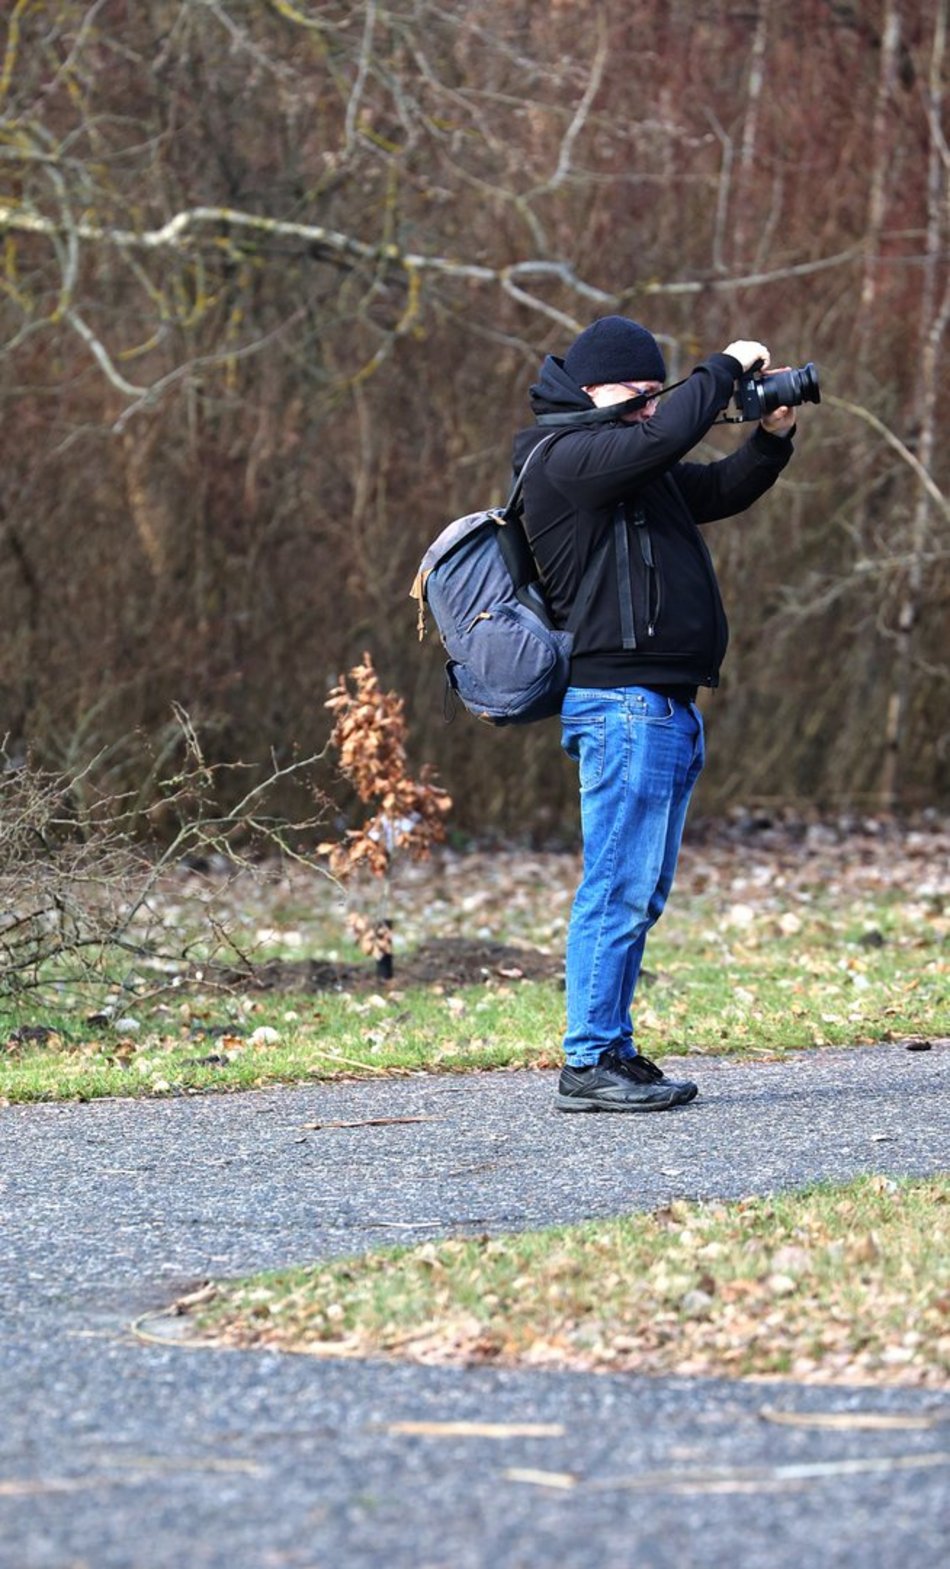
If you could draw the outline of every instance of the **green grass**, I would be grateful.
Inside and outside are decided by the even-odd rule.
[[[494,974],[483,984],[453,990],[401,987],[398,950],[396,981],[372,994],[202,994],[153,1004],[128,996],[120,1008],[142,1025],[134,1035],[85,1023],[94,1003],[64,991],[55,1009],[25,1000],[20,1010],[0,1012],[0,1097],[10,1102],[227,1090],[339,1076],[556,1064],[563,1027],[564,994],[556,982],[505,981]],[[807,901],[773,902],[746,915],[702,893],[681,898],[652,935],[636,1015],[638,1043],[647,1056],[690,1053],[765,1058],[816,1045],[838,1045],[950,1034],[950,967],[947,956],[948,921],[935,902],[910,905],[895,896],[853,900],[825,892]],[[501,941],[544,941],[556,951],[543,903],[513,927],[499,909],[494,929]],[[269,913],[273,934],[268,951],[281,954],[281,925],[300,921],[298,908]],[[41,1026],[52,1032],[44,1041],[11,1039],[23,1026]],[[299,932],[284,957],[300,959]],[[277,1040],[253,1038],[261,1028],[277,1032]],[[308,932],[305,952],[322,953]]]
[[[383,1251],[224,1284],[194,1320],[198,1336],[233,1345],[352,1355],[389,1354],[436,1361],[483,1361],[735,1376],[770,1376],[947,1385],[950,1364],[950,1179],[898,1182],[867,1176],[845,1186],[821,1186],[805,1192],[730,1204],[676,1202],[650,1215],[501,1237],[457,1239]]]
[[[44,1024],[56,1032],[45,1042],[9,1043],[0,1060],[0,1095],[11,1102],[123,1095],[165,1095],[190,1091],[247,1089],[268,1084],[424,1070],[488,1069],[552,1061],[560,1034],[563,995],[553,982],[487,992],[483,987],[467,988],[447,997],[425,990],[349,996],[345,994],[272,999],[245,1007],[212,999],[174,1015],[152,1016],[135,1035],[84,1026],[71,1017],[44,1015]],[[5,1036],[23,1023],[9,1016],[0,1021]]]

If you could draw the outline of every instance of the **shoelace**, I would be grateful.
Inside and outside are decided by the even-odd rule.
[[[661,1070],[651,1061],[639,1053],[635,1058],[622,1058],[617,1052],[610,1052],[610,1066],[616,1071],[641,1083],[646,1082],[658,1082],[663,1080],[664,1076]]]

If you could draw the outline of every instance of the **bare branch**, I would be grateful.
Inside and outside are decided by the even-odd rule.
[[[596,49],[584,93],[561,142],[557,165],[549,180],[528,193],[528,200],[553,192],[563,184],[570,174],[574,147],[588,119],[593,102],[600,87],[607,58],[608,40],[604,11],[599,11],[597,19],[598,36]]]
[[[275,219],[226,207],[201,206],[178,213],[158,229],[137,231],[78,222],[74,231],[79,238],[112,244],[122,249],[189,251],[192,232],[211,224],[274,238],[290,238],[324,249],[335,256],[373,265],[429,272],[460,279],[498,284],[515,272],[550,273],[586,297],[607,303],[639,294],[698,294],[710,290],[764,286],[850,263],[864,253],[862,243],[833,255],[773,270],[727,278],[707,278],[666,282],[650,281],[615,297],[578,277],[569,263],[539,259],[522,261],[513,268],[462,262],[446,256],[425,255],[401,250],[396,244],[373,245],[324,226]],[[53,236],[62,232],[64,226],[38,214],[23,211],[8,203],[0,203],[0,229]]]
[[[368,0],[363,35],[355,80],[347,105],[344,130],[344,141],[347,151],[352,148],[357,128],[357,118],[369,68],[377,11],[376,0]]]
[[[184,857],[218,857],[231,871],[255,874],[261,846],[325,876],[323,868],[298,845],[312,841],[327,804],[313,786],[311,756],[283,766],[273,759],[268,773],[229,811],[215,804],[221,777],[245,766],[206,765],[196,731],[187,714],[176,706],[180,742],[186,754],[179,769],[158,779],[158,802],[143,819],[137,793],[110,794],[96,787],[101,757],[75,770],[55,774],[11,762],[0,748],[0,997],[15,998],[28,991],[58,992],[64,984],[79,985],[99,994],[118,985],[141,996],[146,974],[164,970],[173,986],[193,972],[192,949],[210,952],[234,940],[212,913],[215,891],[192,898],[176,890],[175,908],[163,918],[157,895],[170,873],[179,871]],[[302,822],[263,814],[262,807],[291,778],[304,783],[313,806]],[[150,822],[166,823],[170,815],[178,829],[157,843],[146,834]],[[181,903],[191,905],[191,921],[182,921]],[[252,855],[243,854],[241,844],[252,844]]]
[[[271,8],[280,16],[296,25],[313,33],[316,37],[321,47],[321,52],[325,52],[326,47],[323,36],[325,28],[325,22],[310,18],[303,14],[288,0],[266,0]]]
[[[898,0],[887,0],[882,38],[877,99],[871,135],[873,159],[868,208],[866,257],[860,296],[862,316],[862,333],[859,354],[862,364],[866,361],[870,334],[869,313],[874,302],[877,284],[874,264],[878,257],[887,204],[888,184],[893,169],[891,128],[892,114],[892,100],[895,86],[901,30],[901,18]]]
[[[29,0],[16,0],[7,25],[7,38],[3,61],[0,67],[0,101],[6,98],[15,71],[20,39],[20,27],[21,19],[27,8]]]
[[[937,485],[927,470],[916,456],[887,425],[869,410],[848,400],[822,392],[823,402],[852,414],[868,424],[891,446],[915,473],[921,484],[946,518],[950,520],[950,500]]]
[[[263,50],[257,47],[245,30],[240,27],[217,0],[199,0],[200,4],[219,22],[237,47],[247,52],[260,65],[267,71],[279,79],[287,80],[291,75],[290,71],[280,63],[275,61]]]
[[[725,271],[724,251],[728,209],[732,185],[732,172],[734,156],[734,143],[711,109],[707,107],[706,114],[722,147],[722,158],[717,187],[717,198],[712,243],[713,272],[720,274]]]
[[[555,307],[515,285],[510,272],[506,272],[502,278],[502,287],[510,297],[531,309],[539,311],[574,336],[582,329],[582,325],[576,318],[569,316]]]
[[[657,295],[661,294],[676,295],[699,294],[704,292],[767,286],[796,277],[806,276],[851,263],[863,255],[865,245],[861,242],[833,255],[787,266],[766,272],[757,272],[724,278],[716,277],[666,282],[652,281],[624,292],[623,298],[630,298],[637,294]]]
[[[69,309],[64,314],[64,318],[88,346],[98,364],[112,385],[126,397],[141,398],[148,396],[152,389],[136,385],[127,381],[115,367],[105,347],[76,311]]]

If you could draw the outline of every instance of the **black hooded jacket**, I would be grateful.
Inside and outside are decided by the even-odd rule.
[[[791,438],[770,435],[757,425],[749,440],[730,455],[708,465],[683,461],[727,405],[742,367],[732,356],[716,353],[697,366],[686,382],[660,399],[656,412],[644,422],[565,426],[529,466],[524,483],[525,525],[555,622],[566,624],[585,566],[605,530],[612,529],[619,502],[625,507],[636,647],[623,647],[616,552],[611,546],[584,619],[575,636],[571,684],[598,688],[629,685],[716,687],[729,635],[710,553],[697,525],[742,512],[772,486],[792,454]],[[530,396],[535,414],[591,410],[592,400],[565,372],[561,360],[548,356]],[[519,432],[514,441],[514,468],[519,472],[532,448],[553,432],[538,426]]]

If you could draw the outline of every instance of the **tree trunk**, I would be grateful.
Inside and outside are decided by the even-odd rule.
[[[931,56],[928,99],[930,131],[928,194],[927,247],[922,293],[917,419],[917,455],[923,468],[930,474],[935,454],[940,351],[950,312],[950,278],[946,283],[941,304],[937,309],[938,268],[948,219],[948,191],[941,126],[943,61],[946,47],[947,0],[938,0]],[[919,619],[925,582],[926,557],[931,536],[932,500],[922,485],[918,489],[910,530],[907,572],[895,636],[892,683],[887,710],[882,795],[887,808],[893,811],[900,804],[902,755],[914,657],[914,632]]]

